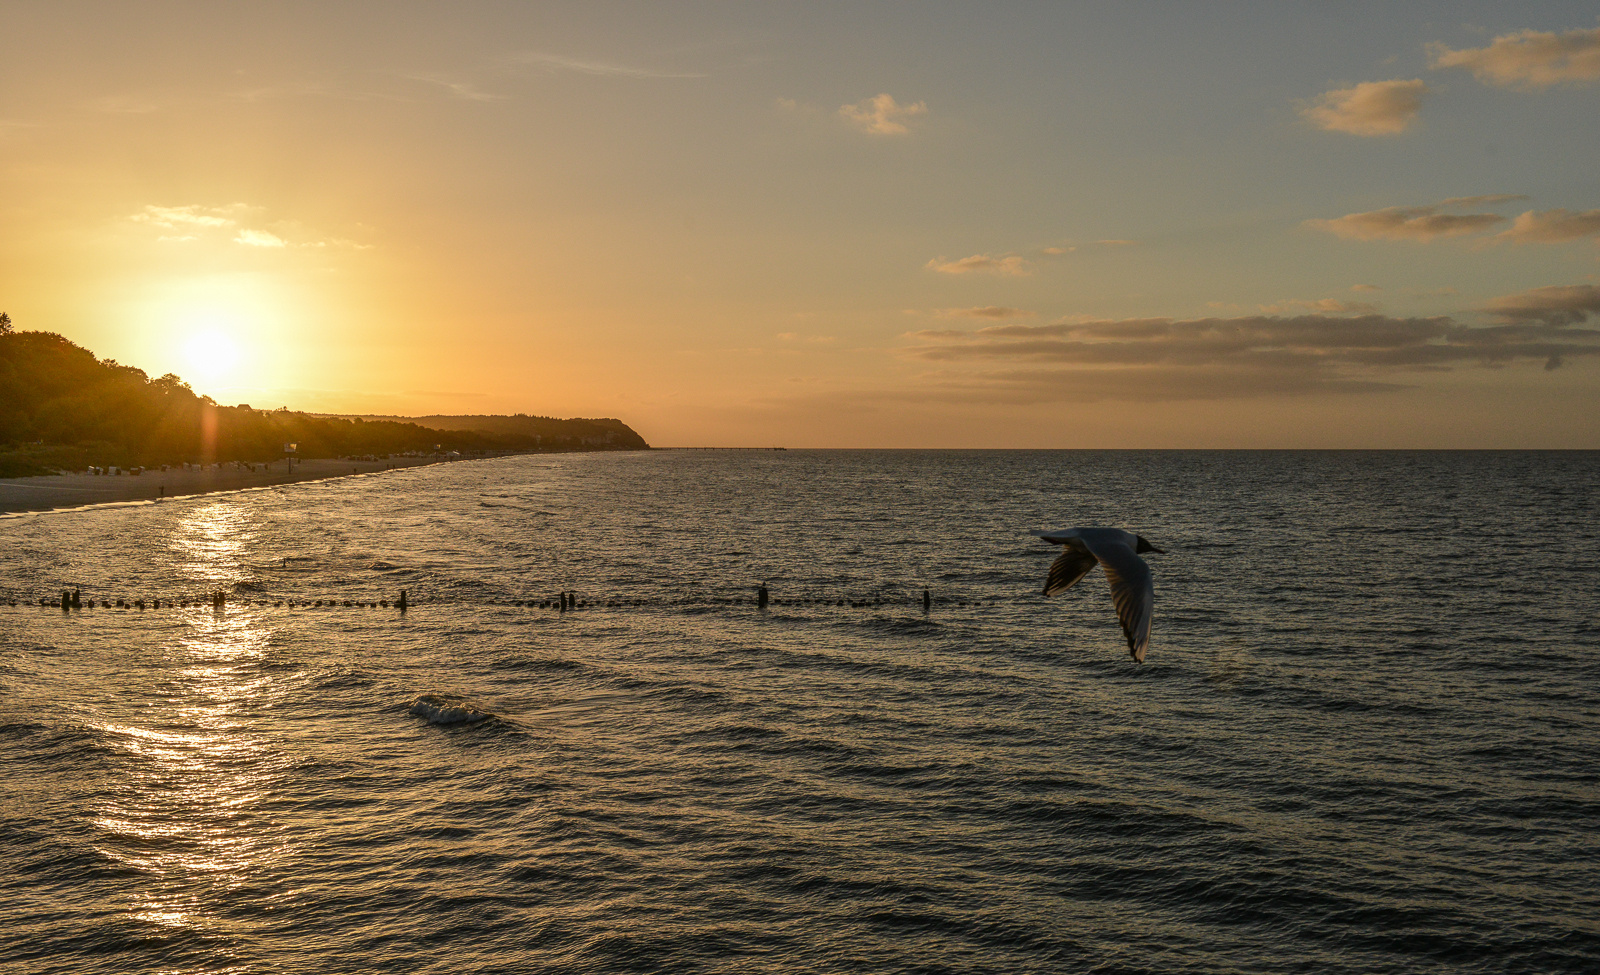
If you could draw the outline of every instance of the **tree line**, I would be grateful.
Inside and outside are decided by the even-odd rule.
[[[539,424],[486,424],[500,429],[436,429],[398,418],[368,420],[217,404],[210,396],[198,395],[175,373],[152,378],[138,368],[96,358],[93,353],[54,333],[13,330],[9,317],[0,312],[0,477],[109,465],[134,466],[231,461],[260,462],[283,457],[285,444],[297,444],[297,455],[310,458],[441,451],[470,452],[647,448],[647,444],[621,421],[537,419]]]

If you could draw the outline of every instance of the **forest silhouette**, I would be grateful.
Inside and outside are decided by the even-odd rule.
[[[0,477],[24,476],[108,465],[149,467],[183,463],[264,462],[283,458],[286,444],[295,444],[295,456],[310,458],[442,452],[479,453],[627,449],[648,449],[648,444],[623,422],[613,419],[561,419],[527,416],[429,417],[440,426],[426,426],[401,418],[367,419],[223,405],[196,393],[175,373],[151,378],[142,370],[103,359],[55,333],[13,330],[8,317],[0,328]]]

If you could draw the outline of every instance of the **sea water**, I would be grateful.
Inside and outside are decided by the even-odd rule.
[[[1593,453],[659,451],[514,457],[0,522],[0,968],[7,972],[1591,972],[1600,970],[1600,455]],[[1152,541],[1157,608],[1147,663],[1130,661],[1100,572],[1052,600],[1039,595],[1054,549],[1026,531],[1078,525],[1126,526]],[[37,605],[75,587],[94,610]],[[407,591],[409,609],[374,606]]]

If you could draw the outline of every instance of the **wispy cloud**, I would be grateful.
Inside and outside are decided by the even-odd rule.
[[[1132,239],[1102,239],[1083,244],[1064,243],[1041,248],[1036,252],[1038,256],[1049,257],[1060,257],[1080,251],[1080,248],[1085,249],[1101,248],[1108,249],[1117,249],[1138,246],[1140,242]]]
[[[1593,285],[1571,285],[1542,287],[1491,299],[1484,309],[1506,321],[1539,321],[1551,326],[1571,325],[1586,322],[1591,314],[1600,316],[1600,288]]]
[[[292,221],[275,221],[267,223],[279,233],[261,227],[263,209],[240,202],[222,207],[191,205],[175,207],[148,205],[128,217],[129,221],[175,232],[160,235],[157,241],[165,243],[187,243],[206,239],[215,240],[226,239],[235,244],[258,248],[333,248],[363,250],[371,247],[345,238],[320,239]]]
[[[333,237],[325,239],[307,241],[296,245],[301,247],[322,249],[369,250],[374,249],[374,245],[360,242],[346,238]]]
[[[174,229],[181,227],[228,227],[236,225],[238,216],[251,210],[246,204],[234,204],[227,207],[211,208],[195,205],[168,207],[148,205],[128,218],[134,222],[147,223],[161,228]]]
[[[924,267],[943,274],[957,275],[972,273],[986,273],[1007,276],[1025,276],[1032,273],[1032,265],[1022,257],[1013,255],[996,257],[984,254],[978,254],[957,260],[951,260],[941,256],[931,260]]]
[[[1441,238],[1455,237],[1482,232],[1506,222],[1507,218],[1494,214],[1455,214],[1441,213],[1442,205],[1407,207],[1391,207],[1375,211],[1350,214],[1330,220],[1308,220],[1305,225],[1332,233],[1343,238],[1361,240],[1405,240],[1425,242]]]
[[[504,96],[485,91],[468,81],[436,75],[415,74],[405,76],[412,80],[422,82],[442,88],[448,95],[462,100],[483,102],[503,100]]]
[[[1301,109],[1301,115],[1321,129],[1368,137],[1400,134],[1415,122],[1424,97],[1432,91],[1421,79],[1363,82],[1350,88],[1331,90],[1321,95],[1311,104]]]
[[[1333,298],[1311,299],[1288,299],[1270,304],[1258,305],[1260,311],[1266,314],[1278,315],[1296,312],[1312,312],[1328,314],[1352,314],[1369,315],[1377,313],[1377,306],[1367,302],[1354,302]]]
[[[1517,201],[1524,201],[1531,198],[1523,194],[1487,194],[1483,195],[1447,198],[1437,205],[1445,208],[1458,207],[1488,206]]]
[[[1545,89],[1558,84],[1600,81],[1600,27],[1556,33],[1526,30],[1496,37],[1487,47],[1454,50],[1441,43],[1428,44],[1430,67],[1437,69],[1465,68],[1484,84],[1527,91]]]
[[[242,230],[233,238],[234,242],[249,246],[271,248],[281,248],[286,246],[286,241],[279,237],[269,232],[247,228]]]
[[[928,114],[927,105],[922,101],[901,105],[889,94],[881,93],[858,103],[841,106],[838,111],[840,116],[862,131],[883,135],[908,135],[909,129],[904,120]]]
[[[1600,330],[1570,328],[1571,314],[1561,321],[1530,315],[1538,324],[1521,321],[1473,328],[1447,317],[1397,318],[1373,314],[1344,319],[1318,314],[1289,317],[1259,316],[1189,320],[1155,319],[1098,320],[1037,325],[1003,324],[972,330],[930,330],[907,335],[915,344],[901,351],[910,359],[939,364],[946,370],[940,381],[962,388],[964,395],[998,400],[1197,399],[1298,393],[1371,391],[1401,386],[1406,373],[1447,371],[1463,366],[1503,366],[1521,362],[1543,362],[1548,370],[1568,358],[1600,356]],[[1545,302],[1558,308],[1594,310],[1600,295],[1563,293]],[[1509,320],[1520,306],[1507,301],[1502,317]]]
[[[1528,198],[1518,194],[1497,194],[1481,196],[1449,198],[1435,205],[1390,207],[1381,210],[1349,214],[1338,218],[1307,220],[1304,225],[1348,239],[1363,240],[1405,240],[1421,242],[1486,233],[1508,222],[1508,218],[1492,213],[1459,214],[1442,212],[1451,207],[1486,206]],[[1576,212],[1558,208],[1544,211],[1526,211],[1516,217],[1510,226],[1491,238],[1520,244],[1537,243],[1553,244],[1600,236],[1600,209]]]
[[[970,318],[992,320],[1002,320],[1025,317],[1032,317],[1034,313],[1024,309],[1002,306],[983,306],[979,307],[938,309],[935,313],[942,318]]]
[[[1600,235],[1600,209],[1581,212],[1574,212],[1563,209],[1554,209],[1543,211],[1528,211],[1520,214],[1509,228],[1497,236],[1518,243],[1560,243]]]
[[[552,73],[563,71],[598,76],[650,79],[680,79],[705,77],[703,73],[673,71],[628,65],[603,60],[579,58],[539,52],[526,52],[512,57],[515,62],[544,68]]]

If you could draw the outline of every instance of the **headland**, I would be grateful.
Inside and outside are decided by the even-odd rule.
[[[57,510],[104,504],[152,502],[167,498],[355,475],[456,460],[527,453],[650,449],[649,444],[622,421],[609,418],[560,418],[537,416],[338,416],[217,404],[171,374],[152,379],[140,369],[102,359],[55,333],[13,331],[8,320],[0,330],[0,513]]]

